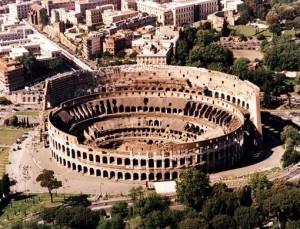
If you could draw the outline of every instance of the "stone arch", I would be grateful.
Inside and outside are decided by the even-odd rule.
[[[108,173],[105,169],[103,172],[103,176],[104,178],[108,177]]]
[[[154,175],[155,174],[151,173],[149,175],[149,180],[154,180]]]
[[[178,177],[178,172],[173,172],[172,175],[172,179],[177,179]]]
[[[114,163],[115,159],[114,157],[110,157],[109,161],[110,159],[110,164]]]
[[[147,179],[147,175],[144,173],[142,173],[141,176],[141,180],[146,180]]]
[[[104,156],[102,158],[102,163],[107,164],[108,162],[107,158],[108,157]]]
[[[215,92],[215,98],[219,98],[219,92]]]
[[[122,158],[117,158],[117,165],[122,165]]]
[[[67,167],[70,168],[71,168],[71,164],[70,161],[67,161]]]
[[[157,180],[161,180],[162,178],[162,173],[157,173],[156,176]]]
[[[63,159],[63,165],[66,166],[66,161],[67,160]]]
[[[98,169],[96,171],[96,176],[101,176],[101,171],[102,170]]]
[[[72,163],[72,170],[75,170],[76,172],[76,164],[74,163]]]
[[[100,157],[101,156],[97,155],[95,157],[95,162],[100,163]]]
[[[127,172],[126,174],[125,172],[125,180],[130,180],[131,178],[131,174]]]
[[[78,172],[81,172],[82,170],[82,166],[80,165],[77,166]]]
[[[164,175],[164,179],[166,180],[170,180],[170,173],[168,172],[167,171]]]
[[[94,156],[91,154],[89,154],[89,161],[93,161],[92,162],[94,161]]]
[[[83,159],[87,159],[87,153],[85,152],[83,152]]]
[[[85,165],[83,168],[83,173],[87,173],[88,171],[88,169]]]
[[[117,177],[117,179],[123,179],[123,175],[122,172],[118,172]]]
[[[115,177],[115,173],[116,172],[112,171],[110,173],[110,178],[114,178]]]
[[[149,168],[154,168],[154,160],[153,159],[149,159],[149,163],[148,164]]]
[[[72,158],[76,159],[75,158],[75,151],[76,150],[72,149],[71,154],[72,154]]]
[[[94,169],[92,168],[90,168],[90,175],[94,175],[95,173],[94,174]]]
[[[133,180],[138,180],[139,178],[139,174],[138,173],[134,173],[133,176]]]
[[[125,165],[130,165],[130,159],[129,158],[125,158]]]
[[[81,152],[79,151],[77,151],[77,158],[81,158]]]

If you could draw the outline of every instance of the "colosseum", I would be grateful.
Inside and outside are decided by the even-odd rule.
[[[44,107],[45,113],[44,124],[41,135],[50,148],[54,159],[60,164],[72,170],[93,176],[111,179],[138,181],[173,180],[178,178],[181,171],[191,167],[197,167],[207,172],[212,173],[237,166],[244,153],[245,149],[257,148],[261,141],[261,128],[259,98],[259,88],[247,81],[241,81],[235,76],[199,68],[172,66],[161,66],[126,65],[115,67],[104,68],[95,72],[74,72],[56,76],[46,81]]]

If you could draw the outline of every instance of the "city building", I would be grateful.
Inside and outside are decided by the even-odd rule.
[[[179,26],[201,20],[205,20],[209,14],[213,13],[219,10],[218,0],[207,0],[185,1],[176,1],[163,3],[155,2],[147,0],[146,1],[142,0],[137,0],[136,2],[138,11],[145,12],[151,15],[155,15],[157,17],[157,21],[163,25],[174,25]]]
[[[103,44],[104,34],[102,33],[91,33],[87,35],[89,36],[83,38],[83,49],[82,53],[84,58],[90,59],[91,58],[96,54],[101,54],[103,51]]]
[[[102,14],[104,11],[105,10],[114,10],[114,6],[111,4],[107,4],[109,5],[98,6],[94,9],[86,10],[86,25],[89,26],[98,25],[102,23]]]
[[[41,23],[41,16],[42,10],[46,10],[41,5],[37,4],[33,4],[31,7],[30,12],[29,10],[28,15],[29,23],[31,23],[33,25],[40,25]]]
[[[10,92],[24,87],[24,69],[23,65],[18,62],[7,57],[2,55],[1,57],[0,55],[0,90],[2,90],[6,92]]]
[[[104,46],[103,44],[103,49],[104,53],[106,51],[112,54],[112,55],[116,55],[119,51],[125,49],[126,45],[126,43],[125,36],[121,34],[113,34],[105,37]]]
[[[82,13],[80,14],[84,15],[86,14],[86,10],[94,9],[98,6],[100,6],[110,4],[108,1],[109,0],[76,0],[75,3],[75,11],[78,13]]]
[[[126,19],[130,18],[134,17],[138,15],[138,12],[136,11],[129,10],[125,11],[121,11],[105,10],[102,14],[102,19],[104,24],[107,25],[111,25],[112,23],[116,23],[118,22],[128,20]]]
[[[69,10],[62,8],[58,8],[60,9],[54,9],[51,11],[51,15],[50,20],[52,23],[60,21],[67,23],[72,23],[70,24],[76,25],[82,21],[82,16],[81,14],[76,12],[73,10]]]
[[[47,9],[47,12],[50,17],[51,15],[51,11],[54,9],[59,9],[61,8],[67,10],[75,10],[75,0],[42,0],[42,6]]]
[[[40,0],[28,1],[17,0],[16,3],[9,4],[9,14],[14,17],[21,20],[28,17],[28,13],[31,9],[31,6],[34,4],[40,3]]]

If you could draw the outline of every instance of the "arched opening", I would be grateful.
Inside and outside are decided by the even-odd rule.
[[[122,165],[122,158],[117,158],[117,165]]]
[[[87,173],[88,172],[88,168],[84,166],[83,169],[83,173]]]
[[[63,165],[66,166],[66,161],[67,160],[63,159]]]
[[[119,171],[117,176],[119,176],[116,178],[120,179],[123,179],[123,174],[120,172]]]
[[[131,179],[131,174],[129,173],[125,173],[125,180],[127,180]]]
[[[149,180],[154,180],[154,175],[155,174],[151,173],[149,175]]]
[[[102,159],[102,163],[107,164],[107,157],[105,155]]]
[[[156,178],[157,176],[157,180],[161,180],[162,178],[162,173],[157,173]]]
[[[98,163],[100,163],[100,156],[98,155],[95,156],[95,161]]]
[[[172,175],[172,179],[177,179],[178,177],[178,173],[177,172],[173,172]]]
[[[75,172],[76,170],[76,164],[74,162],[72,165],[72,168]]]
[[[77,158],[81,158],[81,152],[79,151],[77,151]]]
[[[90,175],[94,175],[94,169],[92,168],[90,168]]]
[[[169,159],[165,159],[165,168],[169,168],[170,166],[170,160]]]
[[[75,152],[73,148],[71,152],[72,152],[72,158],[76,159],[75,158]]]
[[[166,180],[170,180],[170,173],[168,171],[166,174],[165,172],[164,179]]]
[[[110,173],[110,178],[114,178],[115,177],[115,173],[116,172],[112,171]]]
[[[105,169],[103,172],[103,176],[104,178],[108,177],[108,173]]]
[[[83,159],[87,159],[87,155],[84,151],[83,155]]]
[[[126,158],[125,161],[125,165],[130,165],[130,159]]]
[[[70,168],[71,168],[71,164],[69,160],[67,163],[67,167]]]
[[[94,159],[94,158],[92,154],[89,154],[89,161],[92,161],[93,163]]]
[[[78,165],[78,172],[81,172],[82,170],[82,166],[80,165]]]
[[[149,168],[154,168],[154,160],[153,159],[149,159]]]
[[[144,173],[142,173],[141,176],[141,180],[146,180],[147,178],[146,174]]]
[[[101,176],[101,172],[98,168],[96,171],[96,176]]]
[[[139,178],[139,175],[136,173],[133,174],[133,179],[136,180],[140,179]]]
[[[113,163],[114,163],[115,159],[114,157],[110,157],[110,164]]]

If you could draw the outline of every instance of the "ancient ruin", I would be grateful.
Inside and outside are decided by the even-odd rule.
[[[138,181],[169,180],[177,179],[181,171],[190,167],[199,167],[210,173],[231,168],[237,165],[243,155],[245,149],[256,148],[261,142],[261,129],[259,97],[259,88],[247,81],[243,81],[234,76],[222,73],[199,68],[172,66],[163,66],[126,65],[122,66],[102,68],[98,71],[92,72],[73,72],[57,76],[46,81],[44,107],[45,113],[44,124],[40,134],[51,149],[53,158],[62,165],[70,169],[90,175],[113,179]]]

